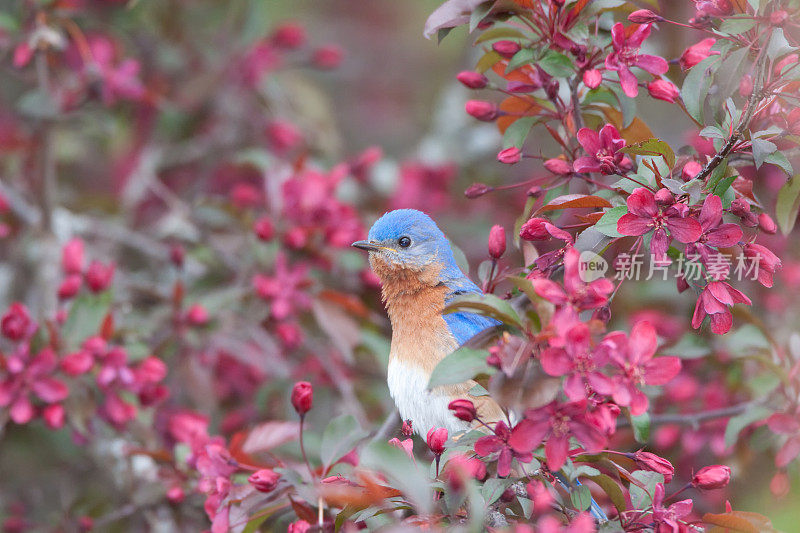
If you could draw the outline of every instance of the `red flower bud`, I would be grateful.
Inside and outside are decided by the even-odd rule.
[[[7,312],[0,320],[0,330],[4,336],[13,341],[19,341],[27,337],[30,332],[32,322],[27,309],[23,304],[16,302],[11,304]]]
[[[295,49],[303,46],[306,40],[306,32],[304,27],[296,23],[288,22],[277,27],[272,34],[272,42],[276,47],[286,49]]]
[[[457,399],[452,401],[451,401],[448,407],[453,413],[455,417],[466,422],[471,422],[477,417],[477,411],[472,401],[465,399]]]
[[[499,225],[495,225],[491,228],[488,240],[488,249],[490,257],[494,259],[499,259],[504,253],[506,249],[506,237],[504,228]]]
[[[770,16],[770,23],[774,25],[779,26],[783,25],[788,18],[788,13],[784,10],[778,10],[773,12]]]
[[[650,10],[646,9],[641,9],[633,12],[628,16],[628,20],[633,23],[640,24],[645,24],[659,22],[664,20],[664,18]]]
[[[313,53],[312,62],[315,66],[321,69],[333,69],[338,67],[342,62],[344,55],[343,51],[337,45],[327,45],[318,49]]]
[[[682,179],[687,182],[697,176],[702,170],[703,166],[698,162],[693,160],[686,163],[683,168],[681,174]]]
[[[758,214],[758,224],[760,229],[766,233],[771,234],[775,234],[777,230],[777,226],[773,220],[769,215],[765,213]]]
[[[703,490],[712,490],[722,488],[729,484],[731,471],[729,467],[722,465],[714,465],[703,468],[695,474],[691,482],[693,487]]]
[[[664,477],[664,482],[669,483],[672,479],[674,475],[674,467],[668,460],[652,453],[639,450],[635,453],[631,454],[632,458],[641,469],[652,471],[662,474]]]
[[[496,42],[492,45],[492,49],[500,55],[505,58],[509,58],[513,57],[516,53],[520,51],[521,47],[519,43],[513,41],[505,40],[501,40]]]
[[[498,115],[498,108],[496,104],[489,102],[478,100],[468,100],[465,105],[465,109],[468,114],[479,120],[490,122],[496,119]]]
[[[695,3],[695,6],[698,14],[703,14],[715,17],[725,16],[730,15],[733,11],[733,6],[729,0],[700,0]]]
[[[310,523],[306,521],[301,519],[294,522],[290,524],[287,528],[287,533],[307,533],[311,527]]]
[[[62,268],[65,274],[79,274],[83,271],[84,253],[84,244],[82,240],[75,237],[65,244],[62,250]]]
[[[434,428],[436,427],[430,429],[427,434],[426,441],[429,448],[435,455],[441,455],[445,449],[445,444],[448,438],[448,431],[444,428]]]
[[[192,304],[186,312],[186,321],[189,325],[194,326],[202,326],[206,324],[209,319],[209,315],[206,309],[202,305],[196,304]]]
[[[292,123],[284,120],[276,120],[269,123],[265,128],[264,133],[271,147],[279,152],[286,152],[300,145],[304,141],[302,132]]]
[[[499,152],[497,156],[497,160],[502,163],[507,164],[514,164],[520,161],[522,156],[520,149],[515,147],[510,147]]]
[[[488,84],[488,78],[484,75],[480,73],[472,71],[462,71],[456,76],[457,80],[470,89],[480,89],[485,88]]]
[[[175,267],[180,268],[182,267],[184,262],[185,256],[185,250],[183,246],[179,244],[175,244],[170,247],[169,254],[170,260]]]
[[[177,504],[183,502],[185,498],[185,493],[182,487],[175,485],[167,489],[166,496],[170,503]]]
[[[277,473],[270,469],[261,469],[252,474],[248,479],[248,482],[257,490],[261,492],[272,492],[277,486],[281,476]]]
[[[543,195],[544,193],[543,189],[539,185],[535,185],[531,187],[526,191],[526,195],[533,198],[537,198]]]
[[[572,167],[569,163],[562,159],[557,158],[553,158],[545,161],[544,166],[547,170],[555,174],[560,175],[566,175],[572,173]]]
[[[304,381],[302,381],[295,384],[291,394],[291,401],[294,408],[299,415],[303,416],[312,408],[313,400],[313,389],[311,383]]]
[[[707,38],[686,49],[679,60],[681,66],[684,70],[689,69],[701,62],[704,59],[712,55],[719,55],[720,51],[713,51],[710,50],[717,40],[713,38]]]
[[[274,235],[274,227],[270,218],[265,216],[258,219],[253,225],[253,229],[258,238],[263,241],[268,241],[272,239]]]
[[[674,197],[670,191],[666,187],[658,190],[654,196],[657,203],[664,206],[671,206],[674,202]]]
[[[408,437],[413,435],[413,424],[411,420],[404,420],[402,426],[401,432],[403,435]]]
[[[750,206],[748,202],[743,198],[735,198],[731,203],[730,212],[735,215],[739,217],[744,217],[750,214]]]
[[[60,366],[63,372],[71,376],[76,376],[88,372],[94,364],[94,359],[91,353],[86,350],[78,350],[80,351],[66,355],[61,361]]]
[[[672,83],[666,80],[661,79],[655,80],[649,83],[647,87],[650,95],[654,98],[673,103],[675,102],[679,95],[679,89]]]
[[[72,274],[63,280],[58,289],[58,297],[61,299],[68,299],[74,297],[79,291],[82,285],[82,277],[78,274]]]
[[[106,290],[110,285],[113,278],[115,267],[113,263],[106,265],[98,261],[92,261],[89,266],[85,274],[86,283],[91,291],[96,293]]]
[[[601,72],[597,69],[591,69],[583,72],[583,81],[586,86],[591,89],[597,88],[601,84],[602,80],[602,76]]]
[[[465,194],[466,198],[472,199],[477,198],[493,190],[493,188],[485,184],[481,183],[475,183],[466,189]]]

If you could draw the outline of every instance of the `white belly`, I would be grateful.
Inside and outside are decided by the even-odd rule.
[[[391,359],[388,366],[388,386],[391,395],[403,420],[411,420],[414,431],[424,438],[430,429],[436,427],[443,427],[447,429],[450,437],[469,428],[468,424],[456,418],[448,408],[451,397],[427,390],[429,375],[416,367],[402,364],[396,359]]]

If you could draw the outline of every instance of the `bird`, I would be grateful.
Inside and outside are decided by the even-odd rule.
[[[477,383],[471,380],[455,385],[440,386],[428,389],[431,372],[442,359],[478,335],[501,324],[497,320],[470,312],[443,313],[444,308],[459,295],[484,293],[459,267],[449,241],[429,215],[415,209],[397,209],[386,213],[377,220],[368,232],[367,239],[354,242],[352,246],[368,252],[370,266],[381,282],[382,297],[390,320],[392,331],[387,377],[388,388],[402,419],[411,422],[412,429],[424,438],[432,428],[445,428],[451,436],[470,429],[486,430],[486,426],[478,426],[477,419],[470,423],[457,418],[447,406],[454,400],[463,398],[472,401],[476,408],[479,419],[490,427],[507,417],[501,407],[488,395],[475,396],[469,393]],[[601,508],[592,500],[591,513],[600,521],[608,520]],[[567,479],[557,473],[556,478],[569,490]]]

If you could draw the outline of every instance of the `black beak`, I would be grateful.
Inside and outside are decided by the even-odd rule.
[[[389,248],[377,244],[366,240],[361,240],[354,242],[351,246],[364,250],[369,251],[382,251],[389,250]]]

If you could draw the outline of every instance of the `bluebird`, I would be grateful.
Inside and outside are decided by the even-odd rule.
[[[457,296],[465,294],[482,294],[481,289],[466,276],[457,265],[448,239],[428,215],[414,209],[401,209],[388,212],[376,221],[368,233],[368,239],[354,242],[352,246],[368,251],[370,266],[382,282],[382,295],[392,327],[392,334],[388,368],[388,388],[403,420],[411,420],[414,431],[424,437],[431,428],[444,427],[452,435],[471,428],[470,424],[455,417],[447,406],[452,400],[463,398],[471,400],[476,406],[479,418],[490,425],[505,418],[500,406],[489,396],[472,396],[469,391],[477,384],[472,380],[456,385],[442,386],[429,390],[428,385],[432,371],[443,358],[480,333],[499,324],[496,320],[469,312],[442,313],[445,306]],[[602,512],[593,501],[592,513],[599,519]]]

